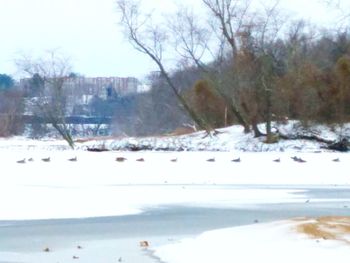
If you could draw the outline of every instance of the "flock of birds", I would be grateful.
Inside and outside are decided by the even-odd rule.
[[[304,163],[308,162],[306,160],[296,156],[291,157],[292,160],[299,163]],[[34,159],[32,158],[28,158],[30,159],[23,158],[25,159],[18,160],[17,163],[24,164],[27,162],[34,162]],[[116,157],[115,161],[120,162],[128,161],[127,160],[127,158],[123,157]],[[235,162],[237,163],[241,162],[241,158],[239,157],[231,160],[231,162]],[[41,161],[46,162],[50,162],[52,158],[48,157],[46,158],[42,158]],[[73,158],[66,159],[71,162],[75,162],[78,161],[77,157],[73,157]],[[214,162],[217,160],[214,158],[210,158],[205,161],[209,162]],[[138,162],[145,162],[145,159],[143,158],[139,158],[135,160]],[[281,162],[281,159],[279,158],[275,159],[273,159],[273,162],[277,162],[277,163]],[[331,161],[335,162],[340,162],[340,158],[336,158]],[[176,158],[172,159],[169,160],[172,162],[176,162],[179,160]]]
[[[34,162],[34,158],[28,158],[30,159],[23,158],[25,159],[18,160],[17,163],[22,164],[24,164],[28,162]],[[49,157],[45,157],[47,158],[42,158],[41,161],[44,162],[50,162],[51,160],[51,158]],[[75,162],[77,161],[77,157],[72,157],[74,158],[69,158],[68,161]]]
[[[52,252],[52,250],[48,247],[47,247],[43,249],[43,252]],[[72,259],[79,259],[79,256],[74,255],[73,254]],[[75,248],[79,249],[82,249],[82,246],[79,245]]]
[[[296,162],[302,163],[306,163],[307,162],[306,160],[296,156],[292,156],[291,159]],[[123,162],[127,160],[127,158],[123,157],[117,157],[116,160],[118,162]],[[242,161],[240,157],[230,160],[232,161],[230,162],[234,162],[238,163]],[[209,162],[214,162],[217,160],[214,158],[210,158],[205,161]],[[277,163],[281,162],[281,159],[279,158],[275,159],[273,159],[273,162],[277,162]],[[338,158],[336,158],[331,160],[334,162],[340,162],[340,159]],[[146,161],[142,158],[138,159],[135,160],[139,162],[143,162]],[[172,162],[177,162],[178,159],[177,158],[169,160]]]
[[[139,246],[144,249],[148,249],[148,248],[150,245],[148,241],[144,240],[139,242]],[[45,247],[43,250],[43,252],[52,252],[52,251],[49,247]],[[72,259],[79,259],[79,256],[74,255],[73,254]],[[79,245],[75,248],[79,250],[83,249],[83,247]],[[118,262],[123,262],[123,261],[122,257],[119,257],[118,260]]]

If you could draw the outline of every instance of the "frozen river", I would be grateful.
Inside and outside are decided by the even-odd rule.
[[[156,258],[152,257],[152,248],[161,245],[178,241],[183,238],[197,235],[208,230],[277,220],[303,216],[350,215],[350,188],[333,186],[325,188],[293,186],[293,189],[303,190],[307,192],[299,192],[295,195],[302,195],[302,202],[252,205],[247,205],[220,209],[204,207],[174,206],[166,206],[151,208],[140,214],[123,216],[80,219],[9,221],[0,221],[0,262],[50,263],[61,263],[70,262],[74,260],[85,263],[114,262],[132,262],[137,263],[158,262]],[[139,242],[143,240],[150,242],[150,248],[146,250],[140,248]],[[240,186],[213,186],[213,187],[237,190]],[[49,248],[50,252],[43,252],[44,248]],[[277,185],[272,189],[280,189]],[[266,185],[260,187],[266,190]]]

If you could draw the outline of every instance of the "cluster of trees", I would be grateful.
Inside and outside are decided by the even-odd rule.
[[[316,30],[315,26],[302,21],[290,21],[280,12],[277,1],[270,5],[257,5],[257,1],[249,0],[201,0],[203,8],[207,10],[207,17],[195,14],[190,8],[182,7],[175,13],[169,14],[161,21],[155,15],[144,12],[141,1],[125,0],[116,0],[125,34],[130,42],[136,49],[150,57],[158,66],[160,74],[158,80],[163,82],[163,88],[168,88],[175,97],[183,110],[198,128],[210,130],[234,123],[242,124],[245,132],[253,131],[256,136],[266,135],[266,142],[273,142],[276,138],[272,132],[271,124],[273,120],[282,120],[287,117],[302,120],[304,124],[316,122],[340,124],[350,120],[350,37],[345,27],[341,32],[334,24],[331,31]],[[262,132],[258,127],[258,123],[266,122],[266,129]],[[169,66],[168,61],[176,62]]]
[[[15,134],[20,134],[23,130],[23,124],[21,120],[21,115],[23,112],[23,95],[21,91],[17,88],[15,84],[15,80],[9,75],[5,74],[0,74],[0,136],[7,136]]]

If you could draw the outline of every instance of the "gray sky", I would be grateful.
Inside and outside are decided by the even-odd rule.
[[[131,76],[142,77],[155,67],[147,57],[133,50],[125,40],[118,26],[118,19],[115,6],[115,0],[0,0],[0,20],[1,36],[0,49],[0,73],[5,73],[17,76],[17,72],[13,60],[21,54],[32,55],[42,54],[44,50],[58,49],[63,53],[71,57],[74,71],[87,76]],[[296,15],[310,17],[321,24],[327,23],[330,12],[315,0],[283,0],[281,5],[294,11]],[[145,0],[149,6],[166,10],[171,6],[171,0]],[[177,0],[177,2],[198,4],[201,0]]]

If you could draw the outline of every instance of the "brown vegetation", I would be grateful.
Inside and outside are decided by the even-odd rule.
[[[350,235],[350,217],[329,216],[327,217],[322,217],[314,219],[297,219],[298,223],[301,223],[297,227],[297,232],[305,234],[309,237],[313,239],[335,240],[343,242],[350,245],[350,240],[344,237]]]

